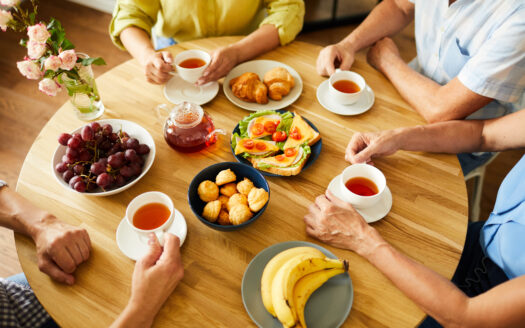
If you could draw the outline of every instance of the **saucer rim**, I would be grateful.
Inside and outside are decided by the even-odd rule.
[[[175,102],[171,97],[168,97],[167,88],[168,90],[168,85],[171,81],[173,79],[183,79],[178,76],[174,76],[164,85],[163,90],[163,94],[166,99],[171,103],[174,104],[179,104],[185,101],[193,102],[194,103],[198,105],[203,105],[213,100],[218,94],[220,87],[218,82],[216,81],[210,82],[210,86],[202,86],[198,88],[206,88],[215,89],[212,93],[210,90],[210,96],[213,92],[213,96],[207,97],[203,97],[202,100],[197,101],[186,99],[179,99],[180,101],[179,102]]]
[[[391,210],[393,203],[393,196],[391,191],[389,187],[385,185],[385,190],[383,195],[378,201],[379,204],[389,193],[391,201],[389,202],[388,209],[385,214],[376,219],[375,218],[369,219],[366,217],[371,218],[369,217],[371,216],[366,214],[366,209],[361,209],[355,208],[356,211],[364,218],[367,223],[373,223],[378,221],[386,217]],[[328,186],[328,187],[333,183],[338,184],[335,180],[341,177],[341,173],[331,180]]]
[[[372,108],[375,101],[375,94],[372,89],[367,83],[366,88],[366,92],[362,94],[369,94],[371,98],[370,104],[366,106],[362,106],[365,108],[363,110],[356,112],[349,112],[351,113],[343,112],[333,108],[333,106],[328,106],[326,101],[321,100],[326,98],[321,95],[327,93],[329,80],[325,80],[317,86],[316,96],[317,100],[322,107],[327,110],[335,114],[343,116],[354,116],[362,114],[366,112]],[[353,107],[356,103],[349,105],[335,105],[338,106],[346,106]],[[322,87],[327,90],[325,92],[321,92]]]
[[[124,224],[127,225],[127,221],[125,215],[120,221],[115,233],[115,240],[119,249],[125,256],[134,261],[138,261],[138,258],[135,258],[126,252],[119,242],[119,232],[122,233],[122,229],[124,229],[120,227]],[[187,235],[187,231],[188,229],[186,220],[184,216],[178,209],[174,209],[175,215],[180,214],[181,217],[184,224],[184,228],[180,236],[178,236],[180,240],[180,246],[182,247],[186,239]],[[168,229],[165,230],[169,231],[173,225],[175,221],[175,216],[174,218]],[[132,231],[131,227],[127,227]]]

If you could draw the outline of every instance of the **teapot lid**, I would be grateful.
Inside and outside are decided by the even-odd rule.
[[[204,113],[202,107],[196,104],[188,102],[184,102],[175,106],[171,114],[171,120],[177,127],[184,128],[191,128],[197,125],[202,121]]]

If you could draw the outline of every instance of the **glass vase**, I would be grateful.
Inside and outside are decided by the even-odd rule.
[[[64,85],[66,88],[70,97],[70,103],[74,106],[76,115],[80,120],[87,121],[93,120],[101,116],[104,112],[105,108],[101,100],[91,66],[92,65],[84,66],[80,63],[77,63],[76,66],[80,79],[72,79],[64,74],[63,81]],[[77,54],[79,58],[89,58],[86,54]]]

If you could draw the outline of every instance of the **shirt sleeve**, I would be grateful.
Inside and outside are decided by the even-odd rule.
[[[265,0],[268,16],[263,20],[259,26],[270,24],[275,26],[278,30],[280,42],[281,45],[285,45],[293,41],[298,33],[301,31],[303,25],[305,10],[304,1],[300,0]]]
[[[513,13],[491,36],[481,47],[478,52],[469,59],[458,75],[459,80],[467,87],[471,90],[481,95],[505,102],[516,102],[525,90],[525,18],[525,8],[520,8]]]
[[[160,0],[117,0],[110,25],[109,30],[113,43],[125,51],[125,49],[120,39],[120,34],[126,27],[134,26],[142,29],[151,36],[151,29],[156,22],[160,7]]]

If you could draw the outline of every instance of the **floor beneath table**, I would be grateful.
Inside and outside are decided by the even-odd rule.
[[[51,116],[67,99],[67,94],[63,92],[55,97],[49,97],[38,91],[36,82],[25,79],[18,72],[14,63],[24,57],[25,49],[17,45],[21,35],[8,32],[1,34],[0,45],[0,74],[2,78],[0,82],[0,178],[6,180],[14,188],[25,156],[38,133]],[[109,65],[95,68],[95,74],[99,75],[131,57],[128,54],[117,49],[111,42],[106,32],[111,16],[64,0],[47,0],[40,5],[40,17],[46,20],[51,16],[60,20],[67,31],[67,36],[78,48],[87,53],[103,57]],[[504,152],[488,167],[482,201],[481,218],[487,218],[493,206],[498,187],[505,175],[522,155],[522,151]],[[21,271],[14,245],[13,233],[0,227],[0,277],[5,277]],[[336,42],[348,34],[356,26],[346,26],[303,34],[298,37],[299,40],[324,46]],[[413,25],[394,38],[404,59],[408,61],[415,56],[415,47]]]

